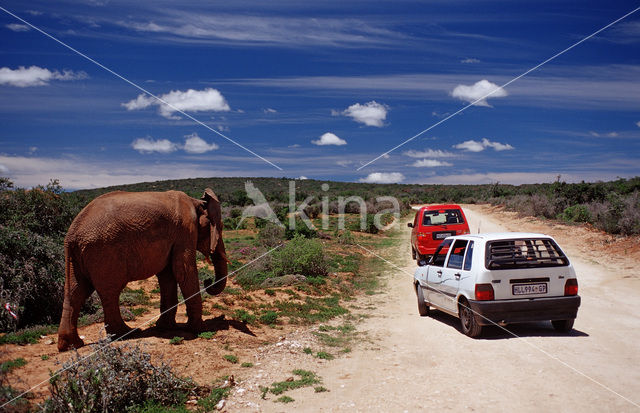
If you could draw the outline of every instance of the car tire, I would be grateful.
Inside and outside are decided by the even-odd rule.
[[[416,252],[414,248],[412,248],[412,258],[413,260],[417,260],[417,256]]]
[[[424,317],[429,315],[429,304],[425,301],[422,289],[418,283],[416,283],[415,286],[416,294],[417,296],[418,312],[420,316]]]
[[[474,314],[466,300],[462,300],[459,304],[459,316],[461,323],[462,332],[466,335],[473,338],[481,336],[482,331],[482,326],[478,323],[476,314]]]
[[[552,320],[551,322],[553,326],[553,327],[556,331],[565,333],[570,332],[573,328],[574,323],[575,319],[569,319],[567,320]]]

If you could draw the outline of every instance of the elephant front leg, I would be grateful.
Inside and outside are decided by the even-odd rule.
[[[175,256],[173,264],[173,271],[185,301],[188,320],[188,328],[195,333],[202,331],[204,326],[202,318],[202,302],[199,285],[198,274],[195,259],[195,249],[189,250]]]
[[[178,297],[177,296],[177,282],[171,270],[171,266],[168,266],[157,274],[160,290],[161,297],[160,306],[160,316],[156,324],[156,326],[162,329],[172,329],[176,327],[175,317],[177,312]]]

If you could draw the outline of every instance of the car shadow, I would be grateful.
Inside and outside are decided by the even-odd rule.
[[[483,327],[481,336],[475,339],[495,340],[500,339],[509,339],[519,337],[587,337],[590,335],[580,330],[575,329],[565,333],[556,331],[552,326],[550,322],[531,322],[529,323],[508,324],[503,328],[493,325]],[[459,319],[444,312],[431,308],[429,317],[450,326],[463,334],[461,328]]]
[[[187,341],[195,339],[199,336],[189,330],[186,323],[176,323],[175,328],[160,328],[155,326],[151,326],[142,330],[137,329],[121,339],[125,340],[154,337],[161,338],[171,339],[175,337],[181,337]],[[233,329],[254,337],[256,336],[246,323],[240,321],[225,319],[225,315],[221,315],[214,318],[204,320],[204,328],[202,332],[215,332],[229,330]]]

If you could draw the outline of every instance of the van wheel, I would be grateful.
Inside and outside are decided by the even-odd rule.
[[[412,248],[412,259],[414,260],[418,259],[417,258],[416,252],[414,248]]]
[[[474,338],[480,336],[482,331],[482,327],[477,321],[477,317],[472,311],[469,306],[469,304],[466,300],[462,300],[459,304],[459,315],[462,329],[463,333],[470,337]]]
[[[424,317],[429,315],[429,304],[425,301],[422,289],[419,285],[420,284],[416,283],[415,286],[417,298],[419,315]]]
[[[575,319],[570,319],[568,320],[552,320],[551,322],[555,330],[559,332],[563,332],[565,333],[571,331],[573,328],[574,323]]]

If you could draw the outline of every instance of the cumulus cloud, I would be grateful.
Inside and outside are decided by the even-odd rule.
[[[464,85],[459,85],[455,87],[451,93],[452,97],[471,103],[477,106],[492,107],[487,101],[487,99],[504,97],[508,96],[507,91],[499,87],[498,85],[483,79],[470,86]]]
[[[26,25],[22,24],[14,23],[9,24],[5,25],[6,28],[15,32],[25,32],[30,30],[30,27]]]
[[[476,63],[480,63],[480,60],[475,58],[467,58],[460,60],[461,63],[470,64]]]
[[[425,151],[420,151],[410,150],[404,153],[404,155],[414,158],[438,158],[453,157],[458,156],[451,152],[438,150],[429,149]]]
[[[267,108],[263,109],[263,111],[265,114],[273,114],[277,113],[277,110],[276,110],[272,108]]]
[[[375,101],[371,101],[364,104],[357,103],[350,106],[340,114],[350,117],[357,122],[362,123],[368,126],[382,127],[386,118],[389,107],[387,105],[381,104]],[[332,110],[332,114],[336,115],[336,112]]]
[[[0,173],[5,173],[9,172],[9,169],[5,166],[1,164],[0,165]]]
[[[64,70],[61,72],[56,70],[52,71],[48,69],[35,66],[27,67],[21,66],[16,69],[11,69],[7,67],[0,68],[0,85],[7,85],[19,87],[45,86],[52,80],[66,81],[84,79],[89,77],[84,71],[75,72],[70,70]]]
[[[308,178],[306,176],[302,175],[296,179],[303,180],[307,180]]]
[[[394,183],[398,183],[406,179],[402,173],[394,172],[387,173],[383,172],[376,172],[370,173],[367,177],[359,179],[359,182],[368,183],[378,183],[385,184]]]
[[[441,161],[433,159],[422,159],[414,162],[411,166],[418,167],[432,167],[449,166],[453,166],[453,164],[445,161]]]
[[[175,151],[179,148],[176,144],[166,139],[155,140],[151,138],[139,138],[134,140],[131,145],[133,149],[141,153],[146,154],[155,152],[164,153],[170,153]]]
[[[639,120],[636,124],[639,128],[640,126],[640,122]]]
[[[218,149],[220,147],[214,143],[210,144],[201,138],[195,133],[192,134],[185,136],[186,139],[183,147],[184,151],[188,153],[199,154],[207,152]]]
[[[223,96],[218,90],[211,88],[201,90],[189,89],[185,91],[177,90],[158,96],[162,100],[168,104],[165,104],[158,100],[145,94],[141,94],[134,99],[128,102],[122,103],[122,106],[129,110],[145,109],[153,105],[159,106],[159,114],[164,117],[170,119],[180,119],[175,114],[176,111],[194,112],[203,111],[230,111],[230,107]]]
[[[454,148],[468,151],[473,152],[480,152],[487,148],[492,148],[497,151],[511,150],[515,148],[509,144],[505,144],[491,141],[485,138],[480,142],[473,140],[469,140],[453,146]]]
[[[338,145],[336,146],[346,145],[347,143],[345,140],[340,138],[336,135],[330,132],[327,132],[320,136],[319,140],[314,140],[310,141],[315,145],[323,146],[328,145]]]

